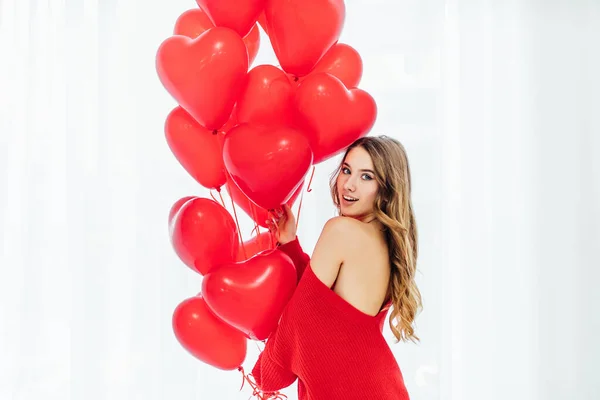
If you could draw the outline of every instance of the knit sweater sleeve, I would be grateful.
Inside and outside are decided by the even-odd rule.
[[[280,365],[275,361],[270,353],[273,351],[272,347],[272,343],[268,340],[264,351],[260,355],[252,371],[252,375],[258,387],[265,393],[275,392],[291,385],[297,378],[295,374]]]
[[[310,260],[310,256],[303,251],[301,247],[297,235],[295,239],[285,244],[278,246],[277,248],[287,254],[292,260],[295,266],[297,273],[297,277],[298,283]]]

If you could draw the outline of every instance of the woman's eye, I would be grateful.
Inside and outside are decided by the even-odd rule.
[[[366,174],[363,175],[363,176],[365,180],[371,180],[373,179],[370,175]]]
[[[350,172],[348,168],[343,168],[342,171],[344,174],[348,174]]]

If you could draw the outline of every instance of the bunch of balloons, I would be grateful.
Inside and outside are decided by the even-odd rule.
[[[338,42],[345,19],[344,0],[196,0],[197,6],[183,13],[176,21],[173,34],[161,43],[156,53],[156,69],[162,85],[178,104],[166,117],[165,134],[169,148],[185,170],[203,187],[219,191],[225,186],[231,198],[258,226],[264,227],[269,212],[285,204],[292,205],[302,190],[305,178],[311,167],[338,154],[356,139],[367,135],[375,122],[377,110],[373,97],[357,87],[362,75],[362,61],[358,52],[350,46]],[[173,314],[173,329],[181,345],[199,360],[223,370],[239,369],[245,359],[248,340],[265,340],[273,330],[296,285],[296,272],[290,258],[275,247],[269,232],[260,233],[244,242],[237,222],[222,203],[207,198],[192,196],[179,199],[169,211],[169,231],[174,250],[184,264],[202,276],[202,292],[179,303]],[[251,68],[260,46],[259,24],[268,37],[280,65],[259,65]]]

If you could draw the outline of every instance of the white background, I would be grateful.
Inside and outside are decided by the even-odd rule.
[[[413,199],[420,236],[419,281],[425,307],[416,327],[422,343],[392,345],[413,400],[511,400],[599,399],[600,320],[598,283],[600,276],[600,55],[600,2],[577,0],[346,0],[347,16],[341,41],[356,47],[365,62],[361,86],[375,97],[380,113],[372,134],[386,134],[399,139],[407,148],[413,176]],[[248,399],[247,385],[240,394],[241,374],[208,367],[185,352],[172,334],[171,315],[178,302],[200,291],[200,277],[181,263],[170,246],[166,219],[171,205],[182,196],[210,194],[185,173],[168,149],[163,130],[165,116],[176,104],[159,83],[153,63],[158,45],[171,34],[176,17],[196,4],[193,0],[146,1],[132,0],[4,0],[0,2],[0,189],[0,400]],[[306,251],[311,252],[323,223],[334,214],[326,182],[338,158],[317,166],[312,192],[304,195],[299,234]],[[255,64],[278,64],[264,35],[261,52]],[[250,342],[245,369],[253,366],[259,350]],[[241,222],[246,239],[251,226],[246,216]],[[296,400],[295,385],[284,392]]]

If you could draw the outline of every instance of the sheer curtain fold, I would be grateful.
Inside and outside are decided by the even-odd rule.
[[[518,2],[457,2],[448,10],[455,18],[455,32],[449,34],[446,49],[444,120],[442,128],[443,181],[445,190],[442,203],[444,220],[444,256],[441,261],[446,267],[447,290],[445,316],[447,327],[442,334],[450,333],[443,353],[451,359],[442,371],[448,373],[445,395],[453,399],[497,398],[514,397],[536,399],[536,359],[535,258],[534,237],[530,217],[534,207],[531,187],[534,177],[536,151],[531,130],[532,119],[527,103],[530,93],[527,57],[527,26],[531,21]]]
[[[347,17],[341,41],[354,46],[363,57],[364,73],[360,86],[375,96],[380,112],[373,134],[393,135],[407,147],[413,178],[413,196],[420,236],[419,282],[426,306],[416,325],[423,343],[392,345],[413,400],[599,399],[600,386],[594,372],[600,353],[596,338],[600,332],[600,298],[597,291],[600,239],[600,99],[600,54],[595,43],[600,35],[600,5],[597,1],[346,0]],[[181,169],[164,140],[163,126],[166,115],[176,105],[158,81],[154,67],[155,49],[171,32],[179,14],[197,5],[191,0],[156,3],[119,0],[0,1],[0,49],[7,62],[0,63],[0,241],[0,399],[247,399],[250,393],[237,371],[224,372],[199,362],[181,348],[171,330],[171,314],[178,303],[200,291],[200,277],[182,264],[170,246],[167,228],[168,210],[178,198],[190,195],[210,196]],[[318,165],[310,193],[304,194],[300,231],[306,249],[311,251],[323,222],[333,215],[326,182],[338,159]],[[257,64],[277,64],[265,35]],[[252,366],[259,350],[250,341],[245,368]],[[242,230],[247,238],[252,228],[248,219],[241,215]],[[296,399],[295,385],[285,391],[290,400]]]

